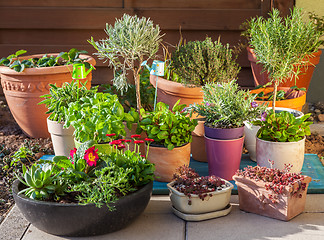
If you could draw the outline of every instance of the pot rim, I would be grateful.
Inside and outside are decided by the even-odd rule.
[[[225,183],[229,185],[228,187],[224,188],[221,189],[223,190],[212,191],[214,192],[210,192],[207,194],[211,194],[216,195],[221,194],[225,192],[231,191],[234,187],[234,185],[230,182],[226,180],[221,178]],[[173,181],[169,183],[168,182],[167,186],[169,190],[178,195],[182,197],[188,197],[185,194],[180,192],[173,187],[175,181]],[[198,198],[200,197],[196,194],[191,194],[191,198]]]
[[[277,142],[265,140],[261,139],[256,136],[256,140],[262,142],[272,144],[281,145],[285,145],[300,144],[301,142],[305,142],[306,136],[304,136],[304,138],[298,141],[292,142]]]
[[[163,148],[167,149],[168,148],[163,145],[157,145],[155,146],[151,144],[153,143],[150,143],[150,149],[151,147],[156,148]],[[179,146],[175,146],[174,149],[178,148],[177,149],[184,147],[185,147],[189,144],[191,143],[189,142],[185,143],[183,145]],[[146,146],[149,144],[145,143]]]
[[[239,141],[245,138],[245,134],[243,134],[243,136],[239,138],[233,139],[216,139],[207,137],[204,133],[204,138],[208,140],[220,142],[225,142],[223,141],[230,142]]]
[[[206,127],[211,129],[226,130],[235,130],[244,128],[245,124],[244,122],[246,121],[243,122],[243,126],[234,128],[216,128],[207,126],[206,125],[206,121],[205,120],[204,127],[205,125]]]

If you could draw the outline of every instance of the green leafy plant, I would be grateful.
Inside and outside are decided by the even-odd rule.
[[[41,96],[44,100],[38,104],[44,104],[49,109],[45,114],[50,114],[49,119],[53,121],[61,122],[65,122],[65,113],[70,103],[82,101],[80,100],[84,97],[92,97],[97,91],[97,89],[88,90],[85,85],[87,84],[80,83],[81,87],[78,86],[78,82],[73,80],[70,84],[67,82],[63,83],[62,87],[57,87],[56,84],[50,84],[50,89],[48,94]]]
[[[182,83],[186,85],[204,86],[206,83],[219,82],[226,82],[235,79],[240,69],[239,65],[235,61],[237,57],[233,53],[228,44],[224,46],[219,40],[214,42],[208,37],[203,41],[196,41],[180,44],[172,54],[170,67],[175,74],[180,78]]]
[[[179,105],[180,100],[178,100],[171,110],[170,110],[168,105],[162,102],[157,103],[155,111],[151,112],[147,112],[143,109],[141,109],[141,113],[143,118],[140,122],[140,126],[147,134],[148,138],[154,139],[155,143],[167,147],[170,151],[175,147],[181,146],[192,141],[192,132],[198,123],[196,119],[190,119],[184,111],[185,105]]]
[[[313,123],[307,120],[311,114],[306,114],[298,119],[292,114],[288,112],[284,111],[276,113],[271,110],[266,116],[260,120],[254,121],[253,124],[261,127],[257,133],[257,137],[263,140],[277,142],[296,142],[302,139],[307,135],[311,134],[309,126]]]
[[[153,22],[145,17],[139,18],[136,16],[130,16],[126,14],[120,19],[117,19],[114,26],[107,24],[105,31],[108,37],[97,42],[92,37],[88,42],[98,51],[97,55],[102,59],[109,61],[109,66],[112,66],[114,70],[114,76],[113,83],[119,91],[120,90],[127,89],[128,84],[127,77],[128,72],[132,72],[135,83],[137,106],[138,113],[142,107],[141,105],[140,88],[140,79],[139,75],[142,68],[141,64],[144,60],[148,60],[154,57],[159,47],[159,45],[162,40],[160,33],[160,29],[158,25],[154,26]]]
[[[195,112],[202,116],[206,118],[205,123],[206,126],[214,128],[233,128],[240,127],[244,126],[244,121],[249,121],[253,120],[259,116],[265,110],[265,106],[259,106],[254,102],[255,96],[244,90],[239,90],[239,86],[238,86],[233,79],[231,82],[221,84],[211,83],[207,84],[202,87],[204,94],[204,101],[200,104],[194,104],[189,106],[188,111]]]
[[[33,68],[50,67],[63,65],[67,65],[75,63],[84,63],[87,68],[90,68],[90,63],[86,62],[87,58],[81,58],[80,55],[88,52],[81,49],[81,51],[73,48],[66,52],[61,52],[56,56],[45,54],[42,58],[19,59],[21,55],[27,52],[26,50],[20,50],[13,54],[12,54],[5,58],[5,57],[1,58],[0,62],[0,66],[6,66],[18,72],[23,72],[25,68]]]
[[[262,64],[263,70],[268,73],[270,81],[274,84],[273,110],[275,107],[275,102],[278,85],[282,82],[293,77],[297,78],[301,67],[306,65],[309,61],[311,54],[317,51],[322,42],[319,38],[323,35],[324,29],[319,31],[314,21],[310,21],[307,23],[303,21],[303,14],[301,10],[297,8],[294,8],[289,16],[282,18],[280,16],[279,10],[273,9],[268,18],[259,17],[253,18],[245,24],[247,30],[242,34],[248,38],[248,43],[255,53],[258,64]]]

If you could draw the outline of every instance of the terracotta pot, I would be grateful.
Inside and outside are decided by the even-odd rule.
[[[208,193],[208,196],[204,200],[200,199],[197,194],[191,194],[190,201],[191,199],[191,205],[188,204],[189,197],[175,189],[173,186],[175,182],[168,183],[167,186],[170,191],[170,197],[172,204],[175,208],[183,213],[198,214],[212,212],[224,209],[228,205],[230,200],[231,192],[234,186],[229,182],[223,179],[225,181],[226,187],[216,191]]]
[[[297,173],[301,171],[304,162],[305,144],[305,138],[297,142],[275,142],[267,141],[257,138],[256,139],[256,159],[259,166],[271,168],[271,164],[270,164],[269,160],[274,162],[272,167],[282,170],[284,169],[286,164],[291,164],[293,165],[290,171]]]
[[[306,102],[306,94],[305,92],[302,96],[295,98],[277,101],[276,102],[276,107],[280,107],[294,109],[300,111],[301,111],[303,106]],[[266,87],[268,88],[257,89],[251,90],[250,93],[260,93],[262,90],[266,94],[270,92],[273,92],[273,88],[271,87]],[[268,107],[272,107],[272,101],[268,101],[254,100],[259,104],[268,104]],[[278,91],[280,90],[284,90],[285,92],[289,90],[289,88],[285,87],[278,87]]]
[[[315,67],[319,62],[320,60],[320,56],[322,52],[323,51],[319,50],[311,55],[308,55],[304,60],[310,62],[305,66],[301,67],[300,72],[299,76],[298,74],[298,79],[296,79],[296,85],[295,83],[295,78],[294,78],[287,80],[280,84],[281,87],[291,87],[297,85],[300,88],[304,87],[308,90],[309,86]],[[262,72],[262,66],[263,65],[255,63],[257,62],[255,55],[255,54],[251,48],[247,47],[248,57],[249,60],[251,64],[251,67],[254,78],[254,82],[255,86],[262,85],[263,85],[269,82],[268,74],[266,72]]]
[[[22,72],[17,72],[7,67],[2,66],[0,67],[1,79],[1,83],[7,103],[14,118],[20,127],[28,136],[36,138],[46,138],[50,136],[47,130],[47,120],[48,114],[44,113],[48,111],[44,104],[38,105],[41,100],[40,96],[44,95],[49,93],[49,84],[55,84],[60,87],[65,82],[72,82],[72,65],[68,65],[66,66],[61,66],[37,68],[27,68]],[[92,75],[89,73],[86,79],[81,80],[81,82],[87,81],[87,87],[90,88]],[[83,55],[84,58],[89,58],[88,62],[95,66],[96,61],[91,56]],[[26,59],[43,56],[43,54],[33,55],[21,57],[19,59]],[[56,56],[59,54],[48,54]]]
[[[107,154],[107,155],[111,153],[111,145],[108,144],[110,143],[97,143],[99,144],[94,144],[96,150],[97,149],[98,149],[98,153],[100,153]],[[78,148],[83,144],[74,138],[75,147]]]
[[[205,141],[204,134],[205,136],[204,125],[205,121],[203,120],[198,120],[198,125],[197,125],[192,133],[192,137],[191,150],[192,158],[197,161],[204,162],[208,162],[205,147]]]
[[[168,150],[168,149],[162,146],[157,147],[150,145],[149,148],[148,160],[152,163],[154,163],[156,169],[154,173],[156,177],[155,181],[166,182],[172,182],[173,175],[178,167],[185,165],[189,166],[190,158],[190,143],[180,147],[176,147],[172,150]]]
[[[63,128],[64,123],[59,123],[55,121],[49,120],[47,117],[47,120],[48,130],[51,135],[51,139],[53,144],[54,151],[56,156],[64,156],[69,157],[70,155],[70,150],[74,148],[75,147],[73,134],[74,130],[75,129],[71,126],[68,128]]]
[[[268,195],[273,193],[266,189],[264,181],[256,181],[252,179],[234,175],[233,178],[237,186],[239,199],[239,206],[241,210],[285,221],[287,221],[298,215],[304,211],[305,204],[308,185],[311,180],[311,178],[306,175],[301,183],[306,183],[306,188],[304,191],[300,190],[295,195],[293,194],[296,190],[300,183],[296,183],[291,187],[285,186],[282,194],[278,195],[278,203],[273,203],[269,200]]]
[[[242,137],[244,133],[244,125],[243,127],[233,128],[212,128],[205,125],[204,124],[205,135],[206,137],[214,139],[219,139],[226,140],[237,139]]]
[[[244,140],[244,136],[240,138],[236,139],[227,140],[215,139],[209,138],[205,136],[206,150],[207,154],[209,175],[214,175],[227,180],[232,180],[232,177],[239,168],[242,155],[243,144]]]
[[[137,123],[133,123],[132,126],[131,130],[128,129],[126,125],[126,123],[124,123],[125,127],[126,136],[124,137],[127,139],[132,139],[131,136],[136,134]],[[145,144],[141,144],[140,147],[140,151],[141,155],[146,155],[146,151]],[[143,139],[147,138],[147,134],[144,132],[140,133],[141,137],[136,139],[140,140],[145,140]],[[135,145],[132,140],[131,144],[130,142],[129,145],[129,150],[133,151],[135,146]]]

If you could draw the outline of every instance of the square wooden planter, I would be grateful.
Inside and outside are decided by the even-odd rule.
[[[284,186],[283,193],[278,195],[278,201],[274,204],[269,198],[269,194],[273,194],[271,190],[266,190],[266,183],[262,181],[256,181],[252,179],[236,175],[232,177],[235,181],[238,189],[239,201],[239,206],[241,210],[285,221],[288,221],[303,212],[305,207],[306,197],[307,193],[308,185],[311,180],[311,177],[305,176],[303,181],[296,182],[292,187]],[[306,183],[305,191],[301,189],[297,190],[300,184]]]

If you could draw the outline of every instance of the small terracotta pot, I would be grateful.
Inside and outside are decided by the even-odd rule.
[[[296,110],[301,111],[303,106],[306,102],[306,94],[305,92],[302,96],[295,98],[277,101],[276,102],[276,107],[280,107],[293,109]],[[259,93],[262,91],[266,94],[270,92],[273,92],[274,88],[270,87],[266,87],[268,88],[255,89],[250,91],[250,93]],[[267,107],[272,107],[272,101],[267,101],[255,100],[256,103],[261,104],[266,104],[269,106]],[[281,90],[287,91],[290,89],[286,87],[278,87],[278,91]]]
[[[239,168],[242,155],[243,144],[244,140],[244,136],[240,138],[236,139],[227,140],[215,139],[209,138],[205,136],[206,149],[208,162],[209,175],[214,175],[227,180],[232,180],[232,177]]]
[[[54,151],[56,156],[64,156],[69,157],[70,155],[70,150],[74,148],[75,147],[73,134],[74,130],[73,125],[68,128],[63,128],[64,123],[59,123],[55,121],[49,120],[47,117],[47,120],[48,130],[51,135],[51,139],[53,144]]]
[[[308,185],[311,180],[311,178],[307,176],[304,176],[304,180],[297,183],[290,187],[284,186],[283,193],[278,195],[278,202],[274,203],[269,199],[268,195],[273,193],[266,189],[266,183],[262,181],[256,181],[252,179],[234,175],[233,178],[237,186],[239,199],[239,206],[241,210],[285,221],[287,221],[298,215],[304,211],[305,204]],[[293,192],[299,187],[299,183],[306,183],[306,187],[304,191],[300,189],[294,196]]]
[[[305,144],[305,138],[297,142],[275,142],[267,141],[257,138],[256,139],[256,159],[259,166],[271,168],[271,164],[270,164],[269,160],[274,162],[272,167],[282,170],[285,168],[285,164],[291,164],[293,165],[290,171],[297,173],[301,171],[304,162]]]
[[[65,82],[72,82],[72,65],[67,65],[65,66],[61,66],[37,68],[27,68],[22,72],[16,72],[15,70],[2,66],[0,67],[1,79],[1,83],[5,97],[13,117],[24,133],[33,138],[45,138],[50,137],[47,128],[47,120],[48,114],[44,113],[48,111],[44,104],[38,105],[41,100],[40,96],[44,95],[49,93],[49,84],[55,84],[59,87]],[[82,82],[88,81],[86,86],[90,89],[92,74],[89,73],[86,79],[79,80]],[[96,61],[91,56],[83,55],[80,57],[89,58],[88,62],[95,66]],[[44,54],[40,54],[34,55],[20,57],[20,59],[27,59],[36,57],[40,58]],[[47,55],[57,56],[59,54],[57,53]]]
[[[157,147],[150,145],[149,148],[148,158],[147,158],[150,162],[155,164],[156,169],[154,173],[156,177],[155,181],[166,182],[172,182],[173,175],[178,167],[185,165],[189,166],[190,158],[190,148],[191,144],[189,143],[180,147],[176,147],[172,150],[168,150],[165,146]]]
[[[244,133],[244,125],[243,127],[235,128],[212,128],[208,127],[205,125],[204,124],[205,135],[206,137],[214,139],[221,139],[226,140],[237,139],[242,137]]]
[[[300,88],[304,87],[308,90],[309,86],[315,67],[319,62],[322,51],[320,50],[308,56],[303,60],[310,62],[305,66],[301,67],[300,72],[300,73],[297,80],[295,85],[295,78],[294,78],[287,80],[280,84],[280,87],[291,87],[296,85]],[[262,72],[263,68],[261,64],[257,64],[257,62],[255,54],[251,48],[247,47],[248,57],[249,60],[251,64],[252,74],[253,72],[255,86],[262,85],[263,85],[269,82],[268,74],[266,72]]]

